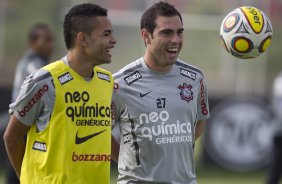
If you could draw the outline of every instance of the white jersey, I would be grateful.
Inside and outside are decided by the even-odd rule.
[[[20,89],[20,87],[26,77],[34,73],[39,69],[48,64],[48,60],[47,59],[40,56],[30,49],[26,52],[17,65],[15,73],[15,77],[13,86],[12,97],[12,102],[15,102],[17,96],[18,96]]]
[[[198,69],[179,60],[173,66],[169,72],[165,73],[157,73],[149,69],[145,63],[143,57],[126,66],[118,72],[114,74],[115,82],[115,89],[113,95],[113,115],[114,123],[119,123],[121,135],[119,161],[118,167],[119,171],[118,183],[123,184],[127,183],[158,184],[196,184],[196,179],[194,161],[195,129],[198,120],[206,120],[209,116],[209,111],[207,89],[204,81],[202,72]]]

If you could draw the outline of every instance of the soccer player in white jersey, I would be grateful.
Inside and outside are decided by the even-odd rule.
[[[197,68],[186,63],[178,59],[178,55],[182,47],[183,39],[183,23],[181,15],[171,4],[164,2],[158,2],[148,9],[143,15],[141,21],[141,35],[145,43],[146,51],[144,56],[129,64],[114,74],[115,82],[115,91],[113,97],[113,118],[114,122],[119,124],[121,136],[120,141],[120,147],[116,144],[112,146],[112,153],[118,153],[119,148],[119,159],[118,154],[112,155],[114,159],[118,159],[118,167],[119,173],[118,184],[140,183],[141,184],[196,184],[196,179],[194,159],[194,146],[197,139],[203,132],[205,121],[209,116],[209,112],[207,90],[202,72]]]

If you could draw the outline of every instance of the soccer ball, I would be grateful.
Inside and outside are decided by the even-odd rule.
[[[228,52],[234,56],[242,59],[253,58],[258,56],[262,53],[266,51],[270,44],[273,32],[272,26],[270,20],[262,11],[257,8],[249,6],[243,6],[232,11],[225,17],[221,25],[220,32],[220,36],[222,44]]]

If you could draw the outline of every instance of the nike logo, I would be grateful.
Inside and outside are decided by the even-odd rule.
[[[82,137],[78,137],[78,130],[76,134],[75,144],[79,144],[83,143],[92,138],[104,132],[105,131],[107,130],[102,130],[102,131],[94,133],[90,135]]]
[[[140,93],[140,97],[143,97],[147,95],[153,91],[150,91],[146,93]]]

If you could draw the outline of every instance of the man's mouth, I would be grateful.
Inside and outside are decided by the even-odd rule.
[[[167,48],[167,52],[171,55],[176,56],[178,52],[178,48],[169,48],[168,50]]]
[[[112,55],[112,52],[113,48],[107,48],[106,50],[107,54]]]

